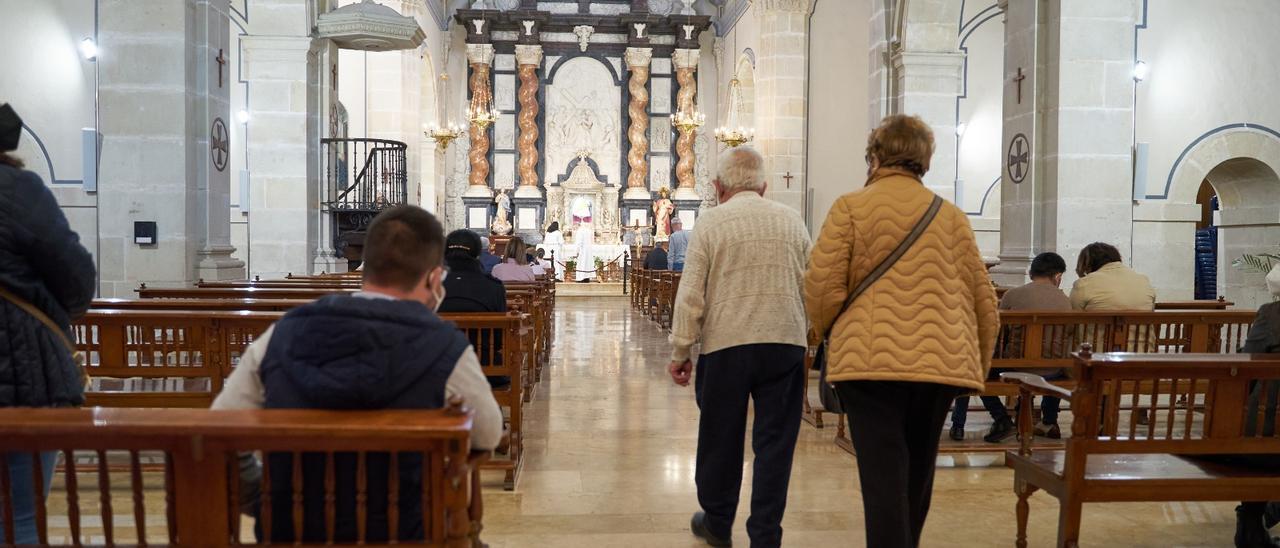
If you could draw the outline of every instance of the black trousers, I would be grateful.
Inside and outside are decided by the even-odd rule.
[[[804,347],[779,344],[753,344],[737,346],[703,355],[697,361],[695,376],[695,393],[701,411],[695,477],[699,502],[706,515],[706,526],[716,537],[729,538],[735,517],[741,486],[748,398],[754,402],[752,445],[754,453],[751,511],[746,527],[753,547],[781,546],[782,531],[781,523],[785,509],[794,452],[800,426],[805,377],[803,365]]]
[[[850,434],[856,453],[865,515],[867,546],[882,548],[914,548],[918,545],[930,504],[939,440],[949,405],[964,390],[958,387],[929,383],[883,381],[846,381],[834,383],[849,421]]]

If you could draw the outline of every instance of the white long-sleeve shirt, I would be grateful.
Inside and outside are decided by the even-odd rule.
[[[500,409],[492,394],[491,387],[482,371],[474,350],[469,345],[458,360],[446,383],[446,397],[459,396],[474,410],[471,435],[471,447],[478,450],[491,450],[497,446],[503,433],[503,417]],[[225,383],[222,391],[212,404],[211,409],[262,409],[265,402],[265,392],[260,373],[260,368],[274,330],[274,325],[252,343],[242,355],[239,363]]]

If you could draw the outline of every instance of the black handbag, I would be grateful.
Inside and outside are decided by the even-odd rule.
[[[872,284],[883,276],[909,249],[919,238],[935,218],[943,202],[942,198],[935,195],[929,207],[904,240],[851,291],[845,300],[840,311],[825,332],[814,357],[814,363],[820,371],[819,380],[819,400],[824,410],[831,413],[844,414],[843,406],[833,385],[827,381],[829,336],[836,322],[859,296],[865,292]]]

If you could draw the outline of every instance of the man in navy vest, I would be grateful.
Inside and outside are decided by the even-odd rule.
[[[365,242],[362,290],[350,295],[332,295],[292,310],[248,347],[212,408],[217,409],[270,408],[347,410],[394,409],[430,409],[443,407],[449,396],[461,396],[474,411],[471,447],[489,451],[499,444],[504,420],[468,339],[451,324],[440,319],[434,312],[444,298],[443,227],[431,214],[415,206],[400,206],[384,211],[370,224]],[[301,534],[295,533],[292,521],[292,454],[268,454],[267,460],[272,480],[272,541],[285,542],[301,537],[306,542],[325,542],[326,529],[323,493],[304,494],[304,525]],[[398,528],[400,540],[423,539],[422,504],[422,456],[403,453],[398,460],[400,522]],[[390,463],[389,454],[370,454],[367,458],[368,541],[388,540],[387,491]],[[338,454],[334,460],[337,472],[335,540],[352,542],[356,538],[355,484],[355,454]],[[313,482],[324,482],[325,458],[322,454],[303,454],[304,493],[311,493]],[[242,475],[252,475],[253,461],[242,462]]]

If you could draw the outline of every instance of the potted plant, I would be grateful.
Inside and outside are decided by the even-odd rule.
[[[565,267],[564,281],[571,281],[576,279],[577,273],[577,259],[570,259],[564,263]]]
[[[1268,284],[1280,286],[1280,249],[1276,252],[1270,253],[1246,254],[1232,262],[1233,267],[1243,272],[1264,275]]]

